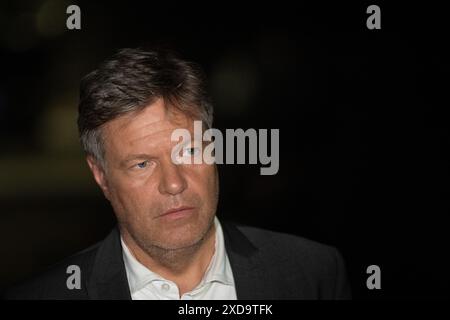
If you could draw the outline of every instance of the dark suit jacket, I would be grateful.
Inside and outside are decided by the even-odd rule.
[[[226,249],[233,273],[238,299],[350,299],[350,290],[346,276],[343,260],[337,250],[331,247],[298,237],[251,227],[238,226],[230,223],[222,223]],[[6,295],[6,299],[131,299],[122,253],[119,230],[115,228],[103,241],[65,260],[38,277],[12,289]],[[66,281],[69,276],[66,272],[68,265],[79,265],[81,272],[81,288],[69,290],[66,285]]]

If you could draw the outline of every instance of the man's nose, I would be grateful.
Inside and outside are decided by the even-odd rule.
[[[187,188],[187,183],[184,176],[182,171],[182,167],[171,162],[170,158],[168,161],[161,165],[161,178],[159,186],[159,192],[162,194],[166,194],[175,195],[183,192]]]

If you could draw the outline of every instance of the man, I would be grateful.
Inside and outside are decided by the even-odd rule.
[[[203,77],[197,66],[181,59],[171,52],[160,50],[123,49],[82,80],[81,86],[78,123],[80,138],[87,157],[87,162],[97,183],[111,204],[117,219],[117,226],[105,240],[55,266],[39,277],[10,291],[8,298],[41,299],[319,299],[343,299],[351,297],[343,262],[337,250],[299,237],[222,222],[216,216],[219,189],[217,166],[203,162],[175,163],[172,159],[172,151],[177,142],[171,139],[172,132],[180,127],[193,133],[193,120],[201,120],[208,129],[212,124],[212,107],[205,90]],[[183,147],[179,156],[191,158],[198,156],[195,143]],[[79,284],[74,286],[67,271],[69,267],[79,271]]]

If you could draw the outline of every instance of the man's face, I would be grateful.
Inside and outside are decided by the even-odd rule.
[[[178,249],[188,247],[198,243],[212,226],[218,199],[218,177],[215,165],[201,164],[173,164],[171,157],[172,148],[178,143],[171,141],[171,133],[178,128],[188,129],[193,137],[193,121],[181,113],[166,108],[162,99],[158,100],[140,112],[123,116],[106,123],[102,131],[104,143],[106,164],[104,171],[90,161],[94,176],[112,205],[120,224],[140,246],[149,247],[154,246],[166,249]],[[169,213],[180,208],[186,209]],[[189,148],[188,152],[196,152]]]

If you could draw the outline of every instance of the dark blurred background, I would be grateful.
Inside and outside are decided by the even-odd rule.
[[[449,51],[446,46],[449,36],[444,8],[430,4],[421,6],[380,4],[382,30],[367,30],[366,23],[368,2],[356,5],[328,4],[313,5],[284,3],[252,4],[221,2],[194,5],[189,2],[161,4],[151,1],[122,1],[115,3],[95,1],[39,0],[35,1],[1,1],[0,6],[0,197],[0,290],[102,239],[114,224],[113,213],[91,176],[79,145],[76,125],[78,90],[80,78],[119,48],[159,43],[172,47],[185,57],[201,64],[207,73],[214,102],[216,128],[280,128],[280,170],[276,176],[260,176],[259,165],[220,165],[221,195],[218,215],[238,222],[295,234],[338,247],[346,261],[354,296],[358,299],[427,298],[449,298],[450,281],[447,275],[450,265],[448,256],[449,170],[448,78],[450,74]],[[75,3],[81,7],[81,30],[66,30],[66,7]],[[366,269],[371,263],[381,267],[381,290],[368,290]]]

